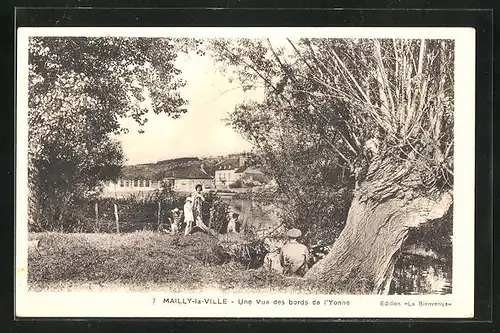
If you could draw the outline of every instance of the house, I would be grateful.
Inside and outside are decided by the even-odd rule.
[[[147,167],[134,166],[133,171],[125,170],[122,177],[115,182],[109,182],[103,185],[102,197],[124,197],[130,195],[144,195],[161,188],[163,184],[170,185],[174,191],[190,193],[194,191],[196,184],[201,184],[205,190],[215,189],[214,179],[204,170],[203,164],[197,163],[186,163],[179,165],[170,166],[153,173],[145,171]]]
[[[235,171],[236,174],[241,174],[240,180],[243,187],[247,187],[260,186],[269,183],[270,179],[260,170],[256,168],[243,166]]]
[[[107,197],[116,197],[121,198],[130,195],[143,195],[158,189],[161,187],[161,180],[143,179],[127,179],[122,178],[114,182],[108,182],[103,185],[102,192],[102,196]]]
[[[199,167],[192,165],[184,167],[179,167],[171,170],[167,173],[167,177],[163,180],[171,185],[173,190],[177,192],[186,192],[190,193],[194,191],[196,185],[200,183],[203,187],[203,190],[210,190],[215,188],[214,179],[204,170],[203,163]]]
[[[240,180],[243,175],[242,171],[245,169],[246,159],[242,156],[237,157],[229,158],[215,165],[215,187],[218,189],[225,189],[232,185],[236,184],[237,181]]]
[[[250,187],[262,185],[268,183],[269,181],[268,177],[260,170],[254,167],[247,166],[246,158],[242,156],[226,159],[215,166],[215,187],[218,189],[225,189],[236,186]]]

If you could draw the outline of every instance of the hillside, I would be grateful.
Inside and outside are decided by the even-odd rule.
[[[201,164],[201,160],[196,157],[184,157],[186,158],[181,158],[162,160],[155,163],[141,164],[132,165],[123,167],[121,171],[121,177],[128,179],[145,179],[160,180],[169,175],[169,173],[190,167],[200,168]]]
[[[208,157],[201,159],[197,157],[186,157],[171,159],[161,160],[155,163],[140,164],[124,166],[121,171],[121,177],[128,179],[143,179],[160,180],[166,177],[181,174],[188,169],[200,169],[202,164],[204,169],[209,176],[214,176],[215,172],[215,165],[229,158],[237,157],[244,154],[232,154],[224,156]]]

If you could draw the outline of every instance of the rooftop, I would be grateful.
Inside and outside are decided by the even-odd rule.
[[[179,179],[211,179],[212,177],[202,170],[199,165],[190,165],[188,166],[180,166],[165,172],[164,177],[167,178],[167,177]]]
[[[240,161],[238,157],[234,157],[236,158],[229,158],[217,164],[215,167],[216,170],[226,170],[235,169],[239,167],[240,167]]]

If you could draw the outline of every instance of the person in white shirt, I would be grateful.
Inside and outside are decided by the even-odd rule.
[[[191,233],[193,226],[194,219],[193,215],[192,206],[192,200],[191,196],[188,196],[185,201],[184,208],[183,206],[184,214],[184,221],[186,225],[184,235],[186,236]]]
[[[288,243],[283,246],[280,252],[280,262],[283,269],[283,273],[286,275],[296,275],[303,276],[307,272],[308,268],[308,264],[310,257],[309,251],[307,247],[296,240],[302,235],[300,229],[291,229],[286,233],[289,239]]]
[[[231,218],[229,222],[228,223],[227,229],[227,233],[232,233],[237,232],[236,229],[236,225],[238,221],[239,215],[235,213],[233,213]]]

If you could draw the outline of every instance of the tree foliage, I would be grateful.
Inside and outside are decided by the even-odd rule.
[[[174,67],[177,51],[174,41],[162,38],[66,37],[30,37],[29,42],[28,112],[29,138],[28,158],[30,183],[30,202],[36,203],[30,212],[44,213],[47,224],[59,219],[75,196],[80,196],[103,180],[116,179],[124,160],[121,145],[111,136],[128,130],[120,125],[120,118],[132,118],[140,125],[147,123],[147,114],[150,109],[157,113],[163,113],[175,118],[186,112],[185,102],[176,90],[185,84],[177,76],[181,72]]]
[[[385,39],[354,39],[319,39],[281,40],[259,39],[219,39],[210,41],[210,48],[217,59],[232,70],[231,74],[238,79],[244,89],[263,89],[264,97],[262,101],[245,101],[231,114],[230,123],[253,143],[288,201],[298,205],[304,213],[309,206],[318,209],[332,206],[338,217],[344,217],[348,213],[340,208],[350,200],[335,200],[328,192],[338,186],[363,191],[373,200],[380,202],[409,191],[416,197],[444,191],[452,187],[453,167],[454,42],[449,40]],[[318,215],[308,210],[309,218],[324,216],[324,210]],[[330,212],[331,224],[335,224],[335,215]],[[307,219],[296,215],[295,220]]]

